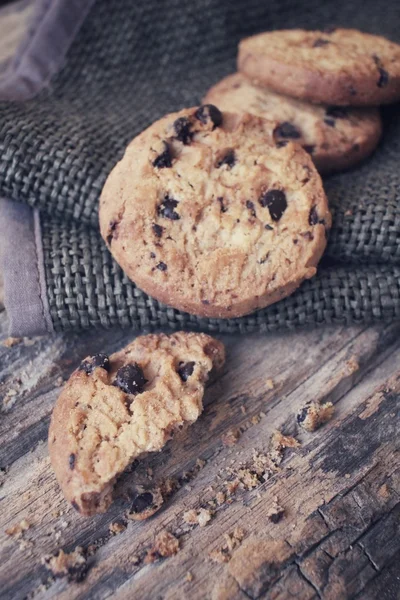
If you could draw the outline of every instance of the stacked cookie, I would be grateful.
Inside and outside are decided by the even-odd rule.
[[[250,112],[262,117],[277,120],[279,124],[274,132],[275,141],[281,143],[288,140],[297,141],[312,157],[320,173],[327,173],[352,167],[367,157],[376,147],[381,135],[381,122],[378,105],[396,101],[400,98],[400,46],[380,37],[363,33],[356,30],[334,29],[326,31],[287,30],[263,33],[244,40],[239,44],[238,63],[239,72],[227,77],[210,89],[204,101],[215,103],[219,108]]]
[[[354,165],[373,151],[381,136],[381,121],[376,105],[400,99],[400,47],[382,38],[350,30],[311,32],[293,30],[264,33],[242,41],[239,48],[238,64],[240,72],[224,79],[209,91],[202,106],[183,110],[160,119],[133,140],[105,183],[100,203],[101,233],[114,257],[131,279],[148,294],[172,307],[200,316],[222,318],[238,317],[269,305],[292,293],[305,279],[313,276],[325,248],[331,217],[319,173],[341,169]]]

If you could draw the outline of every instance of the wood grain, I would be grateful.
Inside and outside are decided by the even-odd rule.
[[[120,598],[289,598],[294,594],[306,598],[334,598],[367,597],[380,579],[388,590],[398,576],[398,544],[393,534],[400,493],[398,464],[399,438],[398,424],[400,361],[399,326],[318,329],[297,334],[225,337],[229,357],[223,375],[207,389],[205,413],[181,440],[173,440],[162,453],[151,456],[121,478],[116,490],[117,500],[108,513],[92,519],[83,519],[65,503],[49,465],[46,442],[49,417],[59,390],[57,379],[67,377],[83,356],[101,350],[114,351],[133,337],[125,331],[96,332],[80,337],[74,334],[26,340],[10,348],[0,346],[0,397],[2,404],[0,463],[4,470],[1,492],[0,559],[1,598],[106,598],[115,593]],[[251,463],[253,451],[266,452],[271,435],[276,428],[299,439],[301,446],[296,450],[288,450],[279,471],[252,490],[239,490],[229,503],[219,506],[207,527],[188,526],[182,516],[189,509],[209,508],[218,491],[225,490],[226,470]],[[126,519],[135,485],[153,487],[169,476],[181,480],[195,467],[198,457],[207,462],[186,485],[177,490],[159,513],[143,524]],[[87,559],[88,572],[82,583],[69,583],[66,578],[54,579],[41,563],[42,556],[72,550],[78,545],[93,552]],[[335,403],[334,418],[317,432],[307,433],[296,424],[295,414],[309,400],[329,400]],[[248,544],[267,548],[271,541],[283,543],[291,552],[271,571],[268,561],[248,566],[249,571],[237,576],[236,569]],[[148,565],[133,558],[145,556],[157,533],[165,528],[179,538],[181,549],[177,555]],[[246,540],[233,553],[232,561],[223,565],[211,561],[208,554],[224,545],[224,534],[232,532],[238,524],[246,531]],[[6,529],[25,518],[32,525],[21,541],[5,534]],[[282,520],[274,525],[266,516],[276,496],[286,512]],[[243,432],[236,445],[225,446],[222,437],[231,429]],[[117,521],[127,526],[120,535],[110,535],[109,525]],[[0,312],[0,329],[6,337],[6,315]],[[185,580],[188,571],[194,576],[191,582]],[[378,385],[384,385],[383,391],[374,392]]]

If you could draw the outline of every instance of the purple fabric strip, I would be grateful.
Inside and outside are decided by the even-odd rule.
[[[27,33],[5,74],[0,80],[0,100],[12,100],[20,101],[30,99],[43,89],[50,81],[53,75],[62,67],[67,52],[76,34],[83,22],[95,0],[36,0],[35,13]]]
[[[48,304],[39,212],[25,205],[11,202],[0,198],[0,267],[3,273],[5,305],[9,321],[9,335],[18,337],[44,334],[54,332]],[[8,61],[7,68],[0,78],[0,100],[22,101],[31,98],[38,93],[47,85],[54,74],[61,69],[67,52],[74,38],[95,0],[36,0],[36,9],[28,31],[13,59]]]
[[[9,322],[9,334],[16,337],[36,335],[53,332],[53,328],[47,299],[40,220],[38,212],[23,204],[19,204],[0,198],[0,266],[3,274],[5,306]]]

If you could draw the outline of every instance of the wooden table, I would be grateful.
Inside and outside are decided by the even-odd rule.
[[[147,458],[136,469],[124,475],[116,490],[117,500],[108,513],[88,520],[78,515],[64,500],[49,464],[46,440],[50,413],[64,380],[87,353],[116,350],[133,337],[129,332],[116,331],[64,335],[23,341],[9,348],[0,344],[1,455],[0,564],[1,598],[109,598],[192,598],[342,599],[349,598],[393,600],[400,597],[400,465],[399,461],[400,325],[325,329],[280,335],[254,335],[224,337],[229,356],[222,376],[207,389],[205,413],[181,440],[171,441],[162,453]],[[238,489],[220,506],[214,506],[218,492],[226,493],[228,480],[243,466],[252,468],[254,452],[266,453],[275,429],[300,440],[300,447],[286,450],[280,467],[266,482],[259,478],[252,489]],[[158,513],[148,521],[137,522],[126,519],[133,487],[139,482],[151,487],[170,477],[182,483]],[[77,545],[84,549],[88,571],[81,583],[68,582],[68,577],[54,578],[41,561],[47,555],[73,551]],[[307,400],[334,402],[334,418],[312,434],[304,431],[296,422],[296,414]],[[142,560],[152,546],[155,536],[165,529],[179,538],[180,550],[176,555],[147,564]],[[217,563],[208,555],[223,548],[228,535],[238,526],[246,533],[243,541],[232,553],[230,562]],[[186,524],[183,513],[200,507],[210,511],[212,518],[204,527]],[[285,511],[277,524],[267,516],[276,501]],[[31,526],[19,536],[4,532],[25,520]],[[6,339],[7,316],[1,305],[0,338]],[[234,445],[229,432],[242,432]]]
[[[11,347],[0,344],[0,501],[0,597],[5,599],[42,598],[74,599],[79,598],[176,599],[213,600],[260,599],[389,600],[400,598],[400,465],[399,460],[400,324],[393,326],[330,328],[280,335],[249,335],[224,338],[228,353],[225,371],[206,391],[204,415],[181,439],[170,442],[162,453],[149,457],[121,478],[116,490],[116,501],[108,513],[88,520],[80,516],[64,501],[49,463],[46,441],[50,415],[62,382],[88,353],[115,351],[134,337],[127,331],[94,332],[23,340]],[[133,491],[138,482],[152,488],[170,477],[178,486],[158,513],[148,521],[138,522],[127,519]],[[296,423],[296,413],[309,401],[330,401],[336,406],[332,420],[313,433],[306,432]],[[281,464],[263,478],[254,466],[267,454],[275,430],[299,440],[299,447],[284,449]],[[58,578],[46,567],[46,559],[62,550],[72,554],[78,545],[82,564]],[[179,540],[179,552],[174,556],[147,561],[156,536],[166,530]],[[7,321],[0,284],[0,340],[7,339]],[[189,510],[201,511],[209,521],[203,526],[187,524]],[[231,534],[241,529],[245,539],[235,541]],[[285,511],[277,516],[277,504]]]

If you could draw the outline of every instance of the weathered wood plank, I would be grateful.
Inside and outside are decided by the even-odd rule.
[[[363,453],[355,461],[343,462],[351,478],[336,477],[337,466],[330,458],[326,445],[326,433],[336,423],[331,444],[338,445],[344,421],[377,382],[384,381],[399,363],[400,351],[395,328],[314,331],[300,336],[249,336],[241,340],[229,338],[228,364],[223,376],[209,388],[206,413],[182,441],[174,440],[162,454],[149,458],[133,473],[126,473],[118,487],[119,493],[128,495],[134,482],[146,481],[146,468],[153,468],[153,481],[157,482],[166,476],[178,476],[193,467],[198,456],[208,459],[208,464],[190,484],[191,490],[180,489],[160,514],[144,524],[129,523],[126,534],[109,538],[108,525],[123,516],[130,501],[120,498],[108,514],[91,520],[83,519],[69,509],[58,517],[51,513],[67,510],[49,466],[46,448],[42,441],[46,434],[48,417],[59,389],[52,387],[56,376],[68,374],[85,353],[124,344],[126,334],[118,332],[89,336],[80,342],[76,336],[57,337],[52,342],[37,340],[34,346],[7,349],[16,358],[7,362],[4,373],[8,382],[10,365],[17,365],[17,373],[25,368],[20,354],[27,352],[37,369],[44,363],[45,375],[4,416],[1,423],[2,434],[10,451],[2,451],[10,466],[2,491],[3,501],[0,541],[2,570],[0,574],[15,597],[24,597],[48,577],[39,557],[62,548],[69,550],[79,544],[86,547],[102,537],[107,541],[90,560],[93,564],[86,582],[66,588],[66,581],[56,581],[42,597],[53,597],[63,593],[79,598],[87,597],[90,588],[92,597],[104,598],[117,589],[133,586],[135,597],[141,597],[135,586],[146,581],[146,591],[159,598],[170,589],[178,593],[182,584],[195,598],[200,596],[206,582],[217,581],[221,567],[210,563],[200,572],[197,563],[220,544],[223,533],[250,519],[249,533],[260,528],[252,502],[260,503],[255,493],[247,492],[231,505],[222,507],[209,526],[186,534],[182,528],[182,513],[207,501],[207,493],[203,491],[217,478],[219,469],[231,461],[250,461],[253,448],[265,449],[273,429],[279,427],[289,434],[296,430],[294,416],[304,402],[321,394],[337,403],[338,418],[314,435],[299,431],[299,437],[306,445],[288,461],[300,461],[276,477],[286,481],[286,473],[294,473],[295,480],[304,479],[308,484],[293,494],[294,507],[286,507],[293,526],[310,514],[308,491],[315,488],[313,510],[329,498],[339,484],[345,491],[370,467]],[[150,567],[136,567],[128,558],[149,548],[156,532],[165,526],[182,536],[183,549],[176,557]],[[35,525],[23,536],[34,541],[31,553],[18,551],[18,542],[1,536],[4,529],[25,517]],[[246,431],[235,447],[225,448],[220,439],[229,429],[241,427],[262,410],[266,417]],[[341,401],[344,392],[364,373],[384,360],[385,356],[390,357],[376,368],[370,382],[366,379]],[[267,481],[259,509],[265,526],[265,513],[275,492]],[[296,578],[302,577],[300,567],[293,566],[288,582],[296,586]],[[375,418],[375,408],[368,399],[360,412]],[[292,498],[293,481],[278,496]],[[165,574],[172,560],[176,571],[172,581]],[[188,569],[197,575],[190,585],[184,579]],[[371,445],[373,461],[380,460],[378,450]],[[74,347],[73,364],[68,361],[68,351]],[[274,390],[268,389],[270,377],[275,382]],[[302,587],[310,586],[300,578]],[[273,530],[279,532],[279,523]]]

